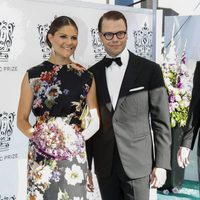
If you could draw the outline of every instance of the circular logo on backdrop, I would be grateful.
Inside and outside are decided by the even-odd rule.
[[[11,137],[13,133],[13,129],[14,123],[13,125],[15,115],[13,111],[12,113],[2,112],[4,113],[0,113],[0,152],[4,151],[8,151],[10,147]]]
[[[16,200],[16,196],[15,195],[9,196],[4,196],[0,194],[0,200]]]
[[[105,55],[106,53],[103,45],[100,40],[98,32],[98,29],[96,28],[91,28],[90,32],[92,37],[92,45],[95,58],[96,63],[97,62],[101,60]]]
[[[51,53],[51,50],[49,46],[47,45],[46,40],[46,36],[49,29],[49,24],[43,24],[45,25],[39,24],[38,23],[38,27],[37,27],[39,35],[40,46],[42,51],[44,61],[45,59],[46,61],[49,57]]]
[[[10,23],[3,20],[3,21],[0,22],[0,62],[7,62],[9,58],[9,52],[10,52],[13,41],[11,40],[13,40],[13,36],[14,28],[15,27],[14,23]]]
[[[148,59],[152,59],[152,38],[153,32],[147,27],[147,23],[145,22],[143,27],[140,29],[142,30],[134,31],[133,36],[134,34],[135,44],[135,53],[140,56]]]

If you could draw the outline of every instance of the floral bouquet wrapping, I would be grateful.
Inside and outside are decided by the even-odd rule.
[[[164,79],[168,94],[170,118],[171,122],[171,126],[172,128],[176,126],[182,127],[186,125],[186,124],[188,113],[189,106],[191,98],[191,77],[189,76],[189,72],[186,63],[185,48],[184,48],[182,55],[180,59],[178,59],[176,55],[175,48],[173,40],[172,39],[170,49],[168,54],[164,54],[164,61],[161,66],[161,68],[163,73]]]
[[[34,145],[37,152],[39,154],[48,158],[50,158],[56,160],[72,160],[72,158],[84,151],[85,146],[85,142],[83,137],[81,133],[76,131],[73,127],[73,126],[68,124],[65,119],[67,118],[57,117],[52,117],[46,122],[41,123],[37,123],[34,128],[35,131],[31,140]]]

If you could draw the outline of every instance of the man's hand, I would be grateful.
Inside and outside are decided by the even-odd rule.
[[[183,168],[187,167],[187,166],[189,163],[189,159],[190,149],[186,147],[180,147],[177,153],[177,161],[179,166]]]
[[[153,188],[159,188],[163,186],[166,180],[166,169],[162,168],[157,168],[155,167],[152,172],[151,174],[150,183],[150,187]]]

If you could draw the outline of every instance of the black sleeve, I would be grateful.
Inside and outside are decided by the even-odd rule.
[[[92,165],[93,155],[93,137],[90,138],[90,139],[86,141],[86,150],[87,154],[88,168],[90,171],[92,169]]]

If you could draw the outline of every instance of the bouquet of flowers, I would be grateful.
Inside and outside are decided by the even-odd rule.
[[[175,46],[173,40],[171,40],[171,45],[168,54],[164,53],[164,62],[162,63],[161,68],[163,73],[164,79],[168,94],[170,118],[171,122],[171,126],[172,128],[176,126],[182,127],[186,125],[186,124],[188,113],[189,106],[191,98],[191,78],[190,78],[188,69],[186,65],[186,63],[185,46],[182,55],[180,59],[177,58],[175,50]]]
[[[71,159],[84,151],[84,139],[81,133],[77,132],[76,131],[72,126],[67,123],[66,124],[65,118],[59,117],[53,117],[49,119],[48,120],[48,121],[44,123],[37,123],[34,128],[35,131],[31,140],[33,143],[37,152],[38,153],[43,156],[54,159],[55,160],[73,160]]]

